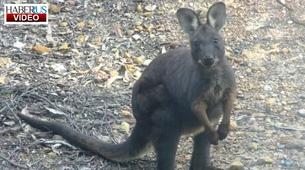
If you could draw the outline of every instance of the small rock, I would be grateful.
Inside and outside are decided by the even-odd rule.
[[[161,49],[161,53],[163,54],[167,52],[165,51],[167,51],[165,46],[164,45]]]
[[[6,121],[4,122],[3,123],[3,124],[8,126],[12,126],[16,123],[13,121]]]
[[[133,117],[131,113],[129,112],[131,111],[126,110],[122,110],[121,113],[125,118],[132,118]]]
[[[247,73],[251,73],[253,71],[249,68],[247,68],[246,71]]]
[[[109,136],[99,135],[98,138],[104,142],[111,142],[111,138]]]
[[[273,159],[269,157],[264,157],[259,159],[258,159],[256,163],[256,165],[260,165],[271,164],[273,163]]]
[[[148,12],[151,12],[156,9],[157,6],[155,5],[149,5],[145,6],[144,10]]]
[[[269,85],[265,85],[264,88],[265,91],[272,91],[272,87]]]
[[[13,46],[19,49],[21,49],[25,47],[25,44],[21,42],[18,41],[14,43]]]
[[[80,168],[79,166],[79,170],[91,170],[91,168],[85,166],[81,166]]]
[[[268,116],[265,120],[265,122],[270,123],[272,123],[272,121]]]
[[[276,104],[276,99],[274,98],[270,98],[266,100],[266,103],[267,107],[271,108],[273,106]]]
[[[63,73],[67,71],[65,67],[62,63],[56,63],[52,65],[51,64],[51,68],[55,71],[59,73]]]
[[[151,62],[153,60],[150,59],[148,59],[144,61],[143,64],[144,66],[148,66]]]
[[[238,125],[237,125],[236,121],[232,121],[231,119],[229,129],[233,131],[237,129]]]
[[[293,139],[295,140],[290,140],[287,144],[286,142],[285,148],[290,149],[294,149],[301,150],[305,148],[305,140],[297,139]]]
[[[300,109],[299,111],[298,109],[298,114],[301,116],[305,117],[305,109]]]
[[[124,16],[128,18],[132,18],[132,14],[130,13],[124,13]]]
[[[49,158],[56,158],[57,156],[58,155],[54,152],[48,152],[47,154]]]
[[[300,100],[301,99],[305,99],[305,95],[301,95],[303,94],[299,95]]]
[[[138,34],[135,34],[131,37],[135,40],[138,40],[142,37]]]
[[[141,4],[138,4],[136,7],[136,12],[143,12],[143,8]]]
[[[288,159],[284,158],[286,159],[281,160],[281,165],[286,166],[284,167],[288,167],[292,166],[293,162],[294,164],[293,160]]]
[[[231,164],[229,168],[227,169],[230,170],[244,170],[244,165],[238,160],[237,160],[232,163]]]
[[[56,135],[55,135],[51,138],[54,140],[64,140],[62,136]]]
[[[280,149],[284,149],[285,147],[285,145],[281,144],[277,144],[277,148]]]
[[[258,149],[258,144],[254,142],[253,142],[251,143],[250,143],[248,147],[250,150],[254,150],[254,151]]]
[[[154,14],[151,12],[146,12],[142,14],[146,17],[150,17]]]

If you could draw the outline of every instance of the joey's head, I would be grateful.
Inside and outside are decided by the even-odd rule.
[[[196,63],[205,68],[213,68],[221,63],[225,60],[224,55],[225,52],[224,47],[224,42],[222,38],[219,34],[219,30],[224,26],[226,19],[226,8],[225,4],[221,2],[217,2],[210,7],[207,14],[207,23],[201,23],[198,16],[193,10],[185,8],[180,8],[176,14],[178,18],[180,25],[185,32],[188,33],[190,40],[191,53],[193,58]]]

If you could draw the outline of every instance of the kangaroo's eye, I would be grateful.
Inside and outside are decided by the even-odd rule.
[[[213,38],[213,43],[216,44],[218,44],[219,40],[215,38],[214,40]]]

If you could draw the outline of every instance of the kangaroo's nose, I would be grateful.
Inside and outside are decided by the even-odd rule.
[[[204,63],[206,66],[210,66],[214,64],[214,57],[210,56],[209,56],[204,59]]]

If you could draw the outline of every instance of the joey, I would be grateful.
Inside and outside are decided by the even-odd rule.
[[[62,124],[54,121],[46,121],[35,117],[28,114],[18,113],[19,117],[34,127],[44,130],[48,130],[60,135],[73,144],[97,154],[109,160],[120,162],[137,159],[150,148],[153,147],[157,156],[157,170],[174,170],[177,147],[181,135],[191,134],[194,135],[193,143],[193,152],[190,167],[191,170],[204,170],[217,169],[210,166],[210,144],[217,144],[219,139],[224,139],[228,134],[231,113],[236,94],[234,73],[225,56],[224,43],[218,31],[224,26],[226,19],[226,9],[225,4],[221,2],[217,2],[210,7],[207,14],[207,22],[204,23],[199,20],[198,16],[193,10],[185,8],[180,8],[177,12],[179,23],[183,30],[188,34],[190,41],[190,47],[178,48],[161,55],[154,59],[146,68],[139,79],[135,82],[132,93],[132,104],[133,114],[136,120],[136,124],[131,134],[127,140],[119,144],[112,144],[101,141],[97,137],[88,136]],[[222,115],[221,122],[217,130],[217,125]]]

